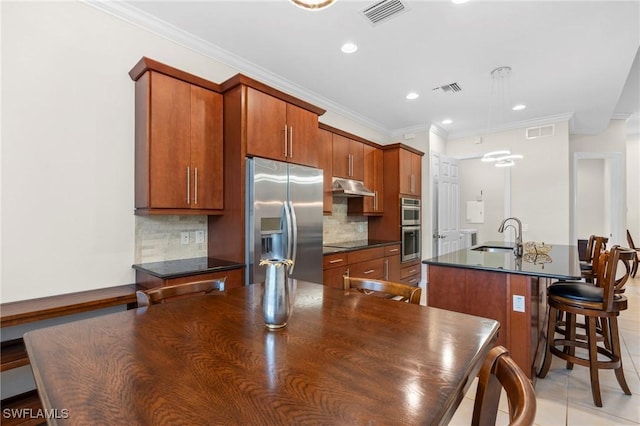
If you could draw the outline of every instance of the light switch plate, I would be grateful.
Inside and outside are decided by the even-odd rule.
[[[186,245],[184,244],[189,244],[189,232],[187,231],[183,232],[181,232],[181,244]]]
[[[200,230],[195,232],[195,239],[197,244],[206,242],[205,241],[205,232],[204,230]]]
[[[513,310],[516,312],[525,312],[525,297],[520,295],[513,295]]]

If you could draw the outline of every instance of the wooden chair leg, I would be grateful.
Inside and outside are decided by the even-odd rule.
[[[551,348],[554,344],[555,334],[555,330],[557,315],[558,314],[556,309],[550,306],[547,318],[547,329],[546,344],[542,366],[537,374],[539,378],[544,378],[548,372],[550,368],[552,357]]]
[[[565,329],[566,337],[565,337],[567,341],[576,341],[576,315],[572,313],[567,312],[565,316],[566,318],[566,325]],[[563,352],[567,353],[571,356],[575,356],[575,346],[571,345],[565,345]],[[566,365],[566,369],[571,370],[573,369],[573,363],[567,360]]]
[[[615,356],[619,357],[620,361],[619,363],[619,367],[614,370],[616,377],[621,388],[625,394],[630,395],[632,394],[625,379],[622,364],[622,359],[619,336],[617,320],[617,317],[611,317],[609,320],[611,340],[612,351]]]
[[[586,321],[586,327],[588,344],[590,377],[593,400],[595,405],[602,408],[602,401],[599,383],[598,362],[596,332],[596,317],[588,317]]]

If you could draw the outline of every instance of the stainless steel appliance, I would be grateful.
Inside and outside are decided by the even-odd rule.
[[[290,273],[293,278],[319,283],[323,282],[322,258],[323,188],[323,170],[303,166],[259,158],[247,158],[247,234],[247,266],[246,283],[262,282],[265,278],[265,267],[259,265],[259,260],[267,258],[285,258],[293,260],[294,264],[290,269]]]
[[[420,200],[411,198],[401,198],[401,226],[405,226],[420,225]]]
[[[420,258],[420,225],[416,226],[405,226],[401,227],[401,247],[402,249],[401,262],[404,262]]]
[[[420,258],[420,249],[421,245],[420,236],[420,214],[420,200],[412,198],[401,198],[400,206],[401,228],[401,247],[402,249],[401,262],[404,262]]]

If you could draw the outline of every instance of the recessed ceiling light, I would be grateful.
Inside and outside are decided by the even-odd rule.
[[[470,0],[450,0],[453,2],[451,3],[458,4],[462,4],[467,2]]]
[[[412,92],[406,95],[406,99],[411,100],[417,99],[419,96],[419,94],[414,92]]]
[[[351,42],[346,42],[348,43],[343,44],[341,48],[341,51],[348,54],[356,52],[358,48],[356,44]]]
[[[443,119],[441,123],[446,125],[447,124],[451,124],[453,121],[450,119]]]
[[[517,111],[518,111],[522,110],[526,108],[526,105],[522,104],[519,104],[512,107],[512,110]]]

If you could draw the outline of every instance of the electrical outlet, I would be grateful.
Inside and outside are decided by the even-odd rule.
[[[513,295],[513,310],[516,312],[525,312],[525,297],[520,295]]]
[[[195,232],[195,239],[197,244],[206,242],[205,241],[205,232],[204,230],[200,230]]]
[[[189,232],[187,231],[183,232],[181,232],[181,244],[183,244],[184,245],[189,244]]]

